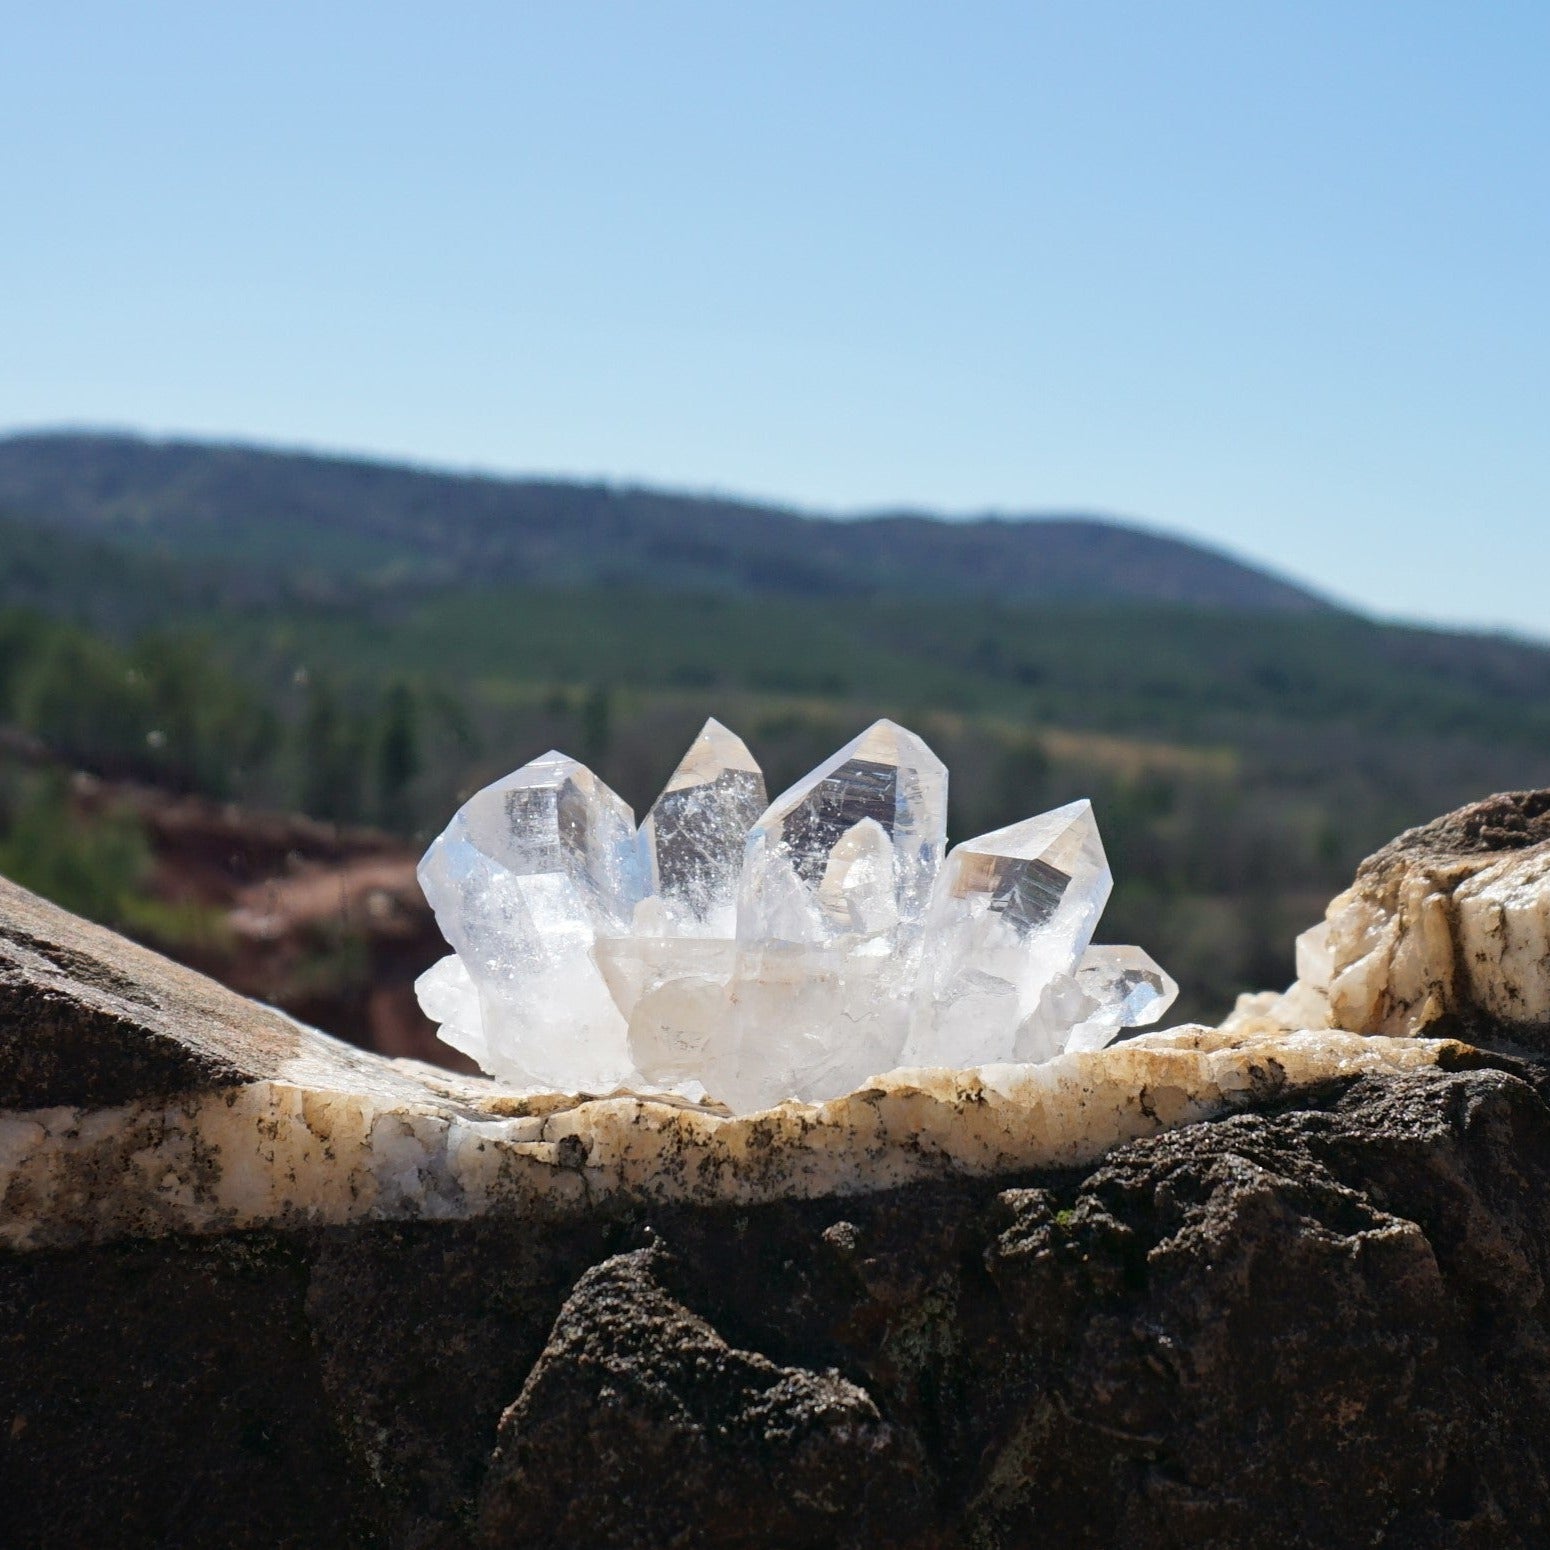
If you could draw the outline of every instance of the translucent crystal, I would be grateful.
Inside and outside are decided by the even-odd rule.
[[[762,775],[745,745],[717,721],[708,721],[637,832],[627,806],[581,765],[552,752],[469,799],[422,859],[420,881],[455,952],[421,975],[416,992],[448,1043],[471,1054],[484,1069],[524,1088],[606,1090],[619,1085],[717,1098],[741,1112],[790,1099],[838,1097],[899,1064],[963,1067],[1047,1060],[1065,1051],[1099,1049],[1124,1029],[1157,1021],[1176,995],[1175,983],[1140,949],[1090,946],[1112,882],[1090,805],[1081,801],[966,842],[943,860],[947,772],[918,736],[881,720],[766,807]]]
[[[1135,946],[1094,946],[1085,951],[1075,977],[1079,988],[1100,1007],[1099,1017],[1120,1029],[1148,1026],[1157,1022],[1177,998],[1179,986],[1145,951]]]
[[[485,1037],[478,990],[460,956],[453,952],[441,958],[415,980],[415,989],[418,1001],[426,1016],[440,1025],[438,1035],[443,1041],[467,1054],[486,1071],[492,1070],[492,1055]]]
[[[1063,1051],[1097,1050],[1112,1042],[1122,1030],[1155,1024],[1177,997],[1178,985],[1144,950],[1133,946],[1088,947],[1074,973],[1057,975],[1045,989],[1038,1007],[1019,1029],[1014,1052],[1016,1060],[1032,1062],[1047,1059]]]
[[[648,1087],[698,1097],[710,1088],[710,1073],[722,1070],[729,1056],[730,1030],[727,989],[734,962],[735,944],[730,940],[699,937],[632,937],[597,941],[595,958],[618,1008],[626,1016],[629,1056]]]
[[[599,938],[593,953],[618,1009],[626,1019],[630,1059],[649,1085],[699,1096],[706,1071],[726,1058],[729,1033],[726,987],[732,971],[738,885],[746,835],[768,802],[762,773],[743,741],[714,719],[708,720],[645,819],[637,837],[644,888],[629,938]]]
[[[868,892],[867,910],[888,917],[880,929],[919,920],[941,857],[945,839],[947,770],[920,738],[889,720],[880,720],[774,801],[749,832],[740,883],[736,935],[743,942],[826,942],[856,932],[855,889]],[[845,880],[860,861],[864,870],[848,888]],[[872,827],[856,837],[850,832],[869,820]],[[882,905],[883,894],[891,896],[892,907]]]
[[[843,833],[833,847],[816,896],[825,920],[839,926],[844,934],[868,937],[893,931],[900,923],[893,841],[877,819],[865,818]]]
[[[635,1076],[627,1051],[624,1024],[592,955],[596,940],[625,933],[643,888],[631,811],[586,768],[558,753],[549,753],[470,797],[426,853],[419,866],[419,882],[477,994],[480,1016],[477,1036],[469,1026],[466,1008],[443,1026],[441,1035],[493,1073],[519,1086],[610,1088]],[[430,982],[427,1014],[435,1016],[455,988],[450,974]]]
[[[947,780],[944,766],[920,738],[887,720],[878,722],[773,802],[749,834],[739,890],[736,964],[731,983],[732,1047],[719,1094],[736,1107],[754,1107],[787,1097],[820,1098],[838,1095],[897,1063],[908,1022],[908,1007],[923,911],[944,846]]]
[[[642,823],[639,836],[646,895],[637,911],[636,929],[653,935],[734,938],[736,929],[737,894],[745,839],[768,802],[762,771],[742,740],[717,721],[708,720]]]
[[[1044,992],[1057,975],[1070,972],[1088,946],[1113,885],[1089,801],[1080,801],[955,846],[940,870],[928,913],[920,977],[904,1059],[910,1065],[990,1064],[1015,1059],[1018,1029],[1037,1009]]]

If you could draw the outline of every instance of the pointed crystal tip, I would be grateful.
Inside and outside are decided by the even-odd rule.
[[[709,717],[665,785],[663,794],[709,783],[725,771],[756,775],[763,791],[763,772],[743,740],[714,718]]]
[[[647,893],[637,929],[652,936],[704,935],[731,938],[735,933],[736,896],[746,837],[766,805],[767,794],[761,769],[742,740],[713,718],[707,721],[642,823],[638,836]]]
[[[775,799],[751,831],[741,885],[738,932],[744,940],[816,941],[853,930],[857,913],[847,906],[835,913],[837,885],[823,890],[837,847],[862,824],[868,822],[893,853],[886,881],[894,896],[891,910],[865,909],[864,918],[915,922],[921,914],[941,858],[945,833],[947,776],[944,765],[920,738],[889,720],[879,720]],[[882,876],[874,865],[867,875]]]

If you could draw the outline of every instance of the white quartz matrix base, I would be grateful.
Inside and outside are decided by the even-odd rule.
[[[1236,1033],[1187,1026],[1092,1053],[1067,1054],[1041,1065],[897,1071],[846,1097],[819,1104],[789,1103],[744,1117],[638,1096],[516,1098],[483,1080],[458,1078],[414,1063],[371,1060],[308,1030],[293,1058],[267,1077],[180,1097],[87,1110],[60,1107],[0,1115],[0,1242],[13,1249],[39,1249],[132,1236],[394,1220],[556,1215],[590,1210],[611,1196],[655,1202],[756,1204],[784,1197],[845,1196],[943,1176],[990,1176],[1047,1166],[1090,1164],[1116,1144],[1340,1077],[1407,1071],[1435,1064],[1447,1041],[1317,1032]]]

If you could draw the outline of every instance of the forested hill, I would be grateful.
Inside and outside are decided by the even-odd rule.
[[[58,435],[0,439],[0,873],[197,961],[226,930],[166,881],[134,810],[83,823],[67,773],[399,832],[412,856],[469,792],[550,746],[577,755],[642,813],[708,714],[747,736],[775,791],[796,779],[881,714],[906,721],[952,769],[950,836],[957,841],[1082,796],[1093,799],[1117,877],[1103,932],[1151,950],[1185,985],[1177,1015],[1219,1018],[1242,987],[1290,982],[1290,944],[1369,851],[1403,828],[1494,790],[1550,785],[1550,649],[1529,642],[1385,624],[1325,605],[1308,593],[1209,551],[1116,524],[1074,520],[950,522],[920,518],[826,519],[719,501],[592,486],[472,478],[309,456],[102,436]],[[295,981],[368,1000],[365,949],[344,920],[317,933]]]
[[[643,590],[824,598],[979,597],[1011,602],[1132,600],[1238,611],[1316,612],[1330,609],[1320,597],[1290,582],[1203,547],[1119,522],[1072,516],[955,520],[896,512],[841,520],[724,499],[584,483],[495,478],[245,447],[62,432],[0,437],[0,513],[29,525],[66,526],[179,561],[233,561],[260,577],[330,590],[411,590],[469,583],[509,582],[541,587],[629,586]]]

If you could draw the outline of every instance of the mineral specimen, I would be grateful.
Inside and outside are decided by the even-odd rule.
[[[923,982],[915,999],[906,1062],[916,1065],[967,1065],[1046,1058],[1060,1048],[1019,1049],[1019,1030],[1036,1012],[1046,990],[1059,975],[1073,969],[1088,946],[1113,884],[1090,804],[1083,800],[956,846],[942,869],[931,901]]]
[[[626,935],[641,887],[633,817],[628,807],[584,766],[552,751],[472,796],[421,859],[420,883],[465,972],[461,975],[445,962],[434,967],[421,1003],[457,1015],[442,1023],[441,1036],[492,1073],[516,1085],[565,1089],[627,1082],[635,1076],[626,1047],[626,1021],[605,983],[594,952],[600,936]]]
[[[509,1083],[532,1090],[636,1089],[714,1098],[743,1113],[786,1099],[832,1099],[897,1066],[965,1067],[1042,1061],[1067,1050],[1100,1048],[1126,1029],[1157,1021],[1178,989],[1141,949],[1090,946],[1113,882],[1090,805],[1081,801],[966,842],[945,855],[947,770],[918,736],[881,720],[766,807],[763,776],[745,745],[717,721],[707,723],[637,832],[628,807],[581,764],[552,752],[471,797],[424,856],[419,880],[454,951],[419,979],[419,1000],[445,1039]]]

